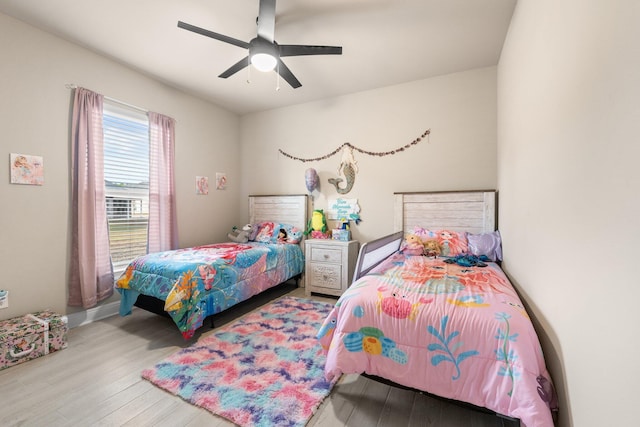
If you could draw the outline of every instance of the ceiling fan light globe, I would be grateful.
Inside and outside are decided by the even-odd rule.
[[[274,69],[277,63],[277,61],[275,57],[269,54],[265,53],[257,53],[251,56],[251,64],[258,70],[264,72],[270,71]]]

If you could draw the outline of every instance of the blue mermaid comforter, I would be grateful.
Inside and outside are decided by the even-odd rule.
[[[247,242],[249,243],[221,243],[150,254],[134,259],[116,283],[116,287],[121,294],[120,315],[130,314],[134,303],[140,294],[151,296],[166,302],[164,308],[176,324],[186,339],[191,338],[207,316],[218,313],[261,292],[302,273],[304,268],[304,256],[299,244]]]

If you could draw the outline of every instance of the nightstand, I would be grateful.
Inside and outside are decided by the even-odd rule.
[[[339,296],[348,288],[351,283],[358,254],[359,242],[355,240],[345,241],[322,239],[310,239],[305,241],[305,293],[309,296],[312,292],[330,295]]]

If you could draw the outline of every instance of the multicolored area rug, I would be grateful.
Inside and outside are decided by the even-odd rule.
[[[335,384],[324,379],[325,355],[316,337],[317,331],[333,306],[327,303],[291,297],[284,297],[201,339],[191,347],[178,351],[153,367],[142,372],[142,377],[191,403],[230,420],[241,426],[304,426]]]

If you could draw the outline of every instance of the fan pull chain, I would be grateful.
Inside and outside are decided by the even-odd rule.
[[[248,68],[247,75],[247,84],[250,84],[251,82],[251,61],[249,56],[247,57],[248,63],[247,70]]]
[[[276,91],[279,91],[280,89],[280,75],[279,71],[280,67],[280,63],[278,60],[277,64],[276,73]]]

